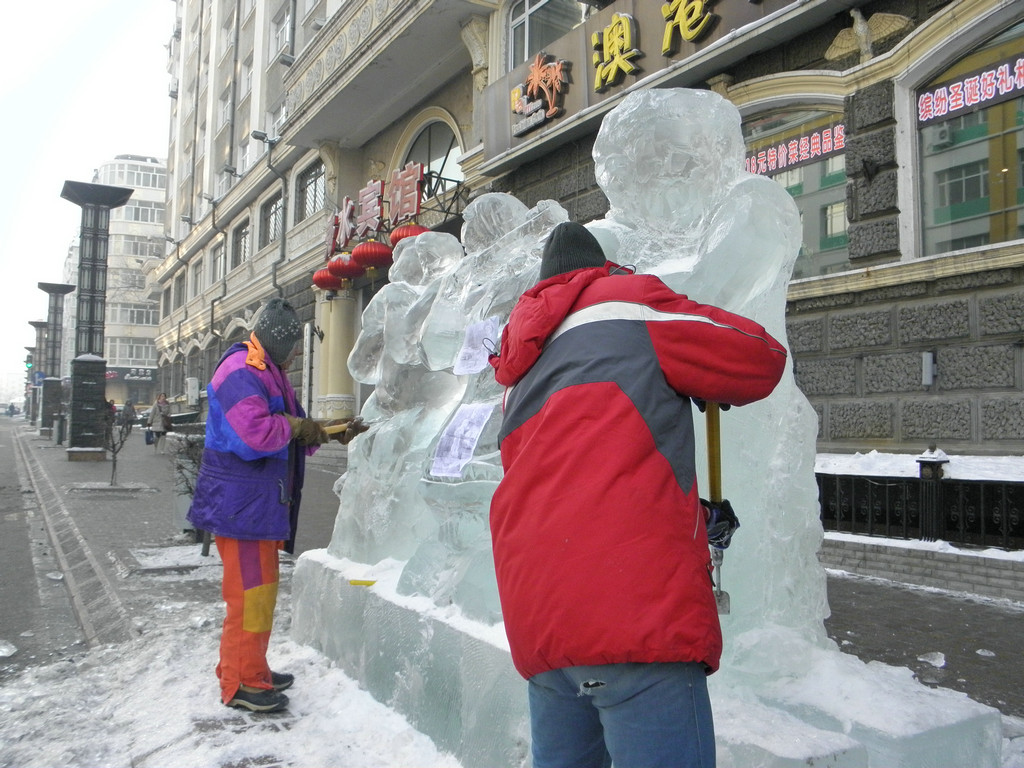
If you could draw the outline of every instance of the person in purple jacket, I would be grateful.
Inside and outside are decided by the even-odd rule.
[[[322,424],[305,416],[286,372],[301,349],[302,327],[293,307],[281,298],[272,298],[260,312],[249,340],[232,345],[221,359],[207,388],[208,408],[204,449],[188,518],[197,530],[212,532],[223,563],[223,596],[226,606],[217,669],[223,704],[259,712],[283,710],[289,700],[282,692],[294,682],[293,675],[271,671],[266,658],[278,591],[279,549],[293,552],[306,457],[330,439]],[[347,420],[347,429],[335,436],[344,444],[367,428],[359,418]]]

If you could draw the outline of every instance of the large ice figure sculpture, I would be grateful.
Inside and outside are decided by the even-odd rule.
[[[549,200],[530,209],[508,195],[486,193],[466,208],[462,240],[433,232],[399,243],[388,283],[369,304],[348,366],[357,380],[376,386],[361,413],[374,427],[349,446],[349,469],[336,486],[341,504],[330,548],[302,556],[295,573],[293,635],[333,655],[368,687],[469,765],[519,765],[528,753],[524,693],[504,649],[487,522],[490,497],[502,474],[496,438],[502,394],[485,360],[520,293],[536,282],[544,239],[567,212]],[[813,472],[817,416],[794,382],[791,365],[771,398],[722,414],[723,488],[743,523],[724,559],[723,586],[731,595],[732,613],[722,618],[725,641],[722,670],[711,678],[721,765],[923,766],[953,755],[964,765],[996,766],[999,748],[999,713],[951,693],[931,691],[897,672],[841,654],[825,634],[825,574],[815,558],[822,537]],[[612,207],[605,219],[588,224],[612,260],[659,276],[680,293],[755,319],[785,343],[785,292],[802,236],[795,203],[777,183],[742,171],[744,148],[737,109],[712,92],[674,89],[631,93],[605,119],[594,146],[595,174]],[[381,579],[372,593],[349,586],[348,579],[369,576]],[[695,413],[699,447],[703,419]]]

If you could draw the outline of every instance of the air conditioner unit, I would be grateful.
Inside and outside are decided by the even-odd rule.
[[[943,149],[953,145],[953,131],[949,126],[941,125],[932,128],[928,146],[933,149]]]
[[[188,407],[196,407],[199,403],[199,382],[198,378],[192,377],[185,378],[186,399]]]

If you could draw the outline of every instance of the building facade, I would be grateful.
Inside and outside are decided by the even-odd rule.
[[[773,177],[794,196],[802,215],[804,239],[789,292],[787,323],[796,376],[819,416],[819,451],[921,451],[931,444],[958,453],[1020,453],[1024,425],[1024,7],[1002,0],[859,2],[853,0],[676,2],[547,0],[414,2],[410,0],[180,0],[170,59],[172,115],[168,168],[168,250],[149,278],[162,303],[157,349],[160,387],[184,403],[204,386],[225,346],[248,335],[247,327],[262,300],[280,294],[295,303],[309,328],[304,369],[292,374],[314,416],[355,409],[361,396],[343,368],[363,307],[384,275],[347,279],[340,289],[318,289],[311,278],[337,248],[332,221],[365,221],[368,208],[392,217],[401,171],[418,162],[425,170],[419,224],[458,233],[461,206],[482,191],[509,191],[528,205],[553,197],[582,223],[602,216],[609,206],[594,177],[591,148],[602,117],[633,89],[675,87],[714,89],[739,107],[748,147],[748,170]],[[365,225],[364,233],[386,239],[386,226]]]

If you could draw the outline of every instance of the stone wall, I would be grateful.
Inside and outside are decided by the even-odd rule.
[[[857,450],[920,451],[934,443],[948,453],[1019,453],[1024,432],[1024,312],[1024,268],[975,272],[875,289],[791,301],[788,306],[787,329],[798,383],[819,414],[819,451]],[[931,385],[922,382],[924,352],[934,354],[935,376]]]

